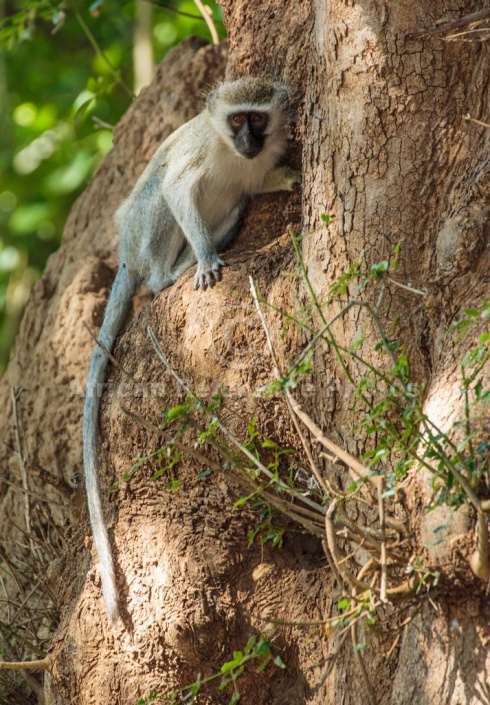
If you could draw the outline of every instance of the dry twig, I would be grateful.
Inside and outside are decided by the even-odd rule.
[[[51,669],[52,665],[50,656],[48,655],[46,658],[39,660],[16,662],[10,662],[0,661],[0,670],[45,670],[49,671]]]
[[[207,25],[211,35],[214,46],[219,44],[219,38],[217,30],[212,17],[209,11],[209,8],[202,3],[202,0],[193,0],[196,6],[200,12]]]
[[[290,393],[287,388],[285,397],[288,409],[296,431],[299,437],[307,455],[311,470],[319,485],[325,495],[329,495],[329,489],[315,462],[309,446],[301,430],[294,413],[290,398]],[[283,376],[273,344],[271,336],[260,305],[253,277],[249,276],[250,287],[253,299],[260,319],[265,333],[268,346],[273,362],[277,379],[281,380]]]
[[[11,391],[12,406],[14,422],[14,427],[18,457],[24,494],[24,515],[26,527],[26,531],[31,545],[31,550],[34,554],[35,547],[31,536],[32,532],[31,524],[30,509],[29,492],[27,471],[22,450],[20,434],[20,426],[17,405],[17,394],[19,390],[12,388]]]
[[[440,34],[470,25],[478,25],[490,21],[490,9],[486,8],[458,19],[446,22],[437,23],[433,28],[420,30],[406,34],[405,39],[412,39],[424,36]]]

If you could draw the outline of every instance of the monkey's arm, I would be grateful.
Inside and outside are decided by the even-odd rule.
[[[216,282],[220,280],[220,268],[225,263],[218,257],[217,249],[210,231],[202,219],[197,206],[197,199],[195,195],[196,185],[192,182],[187,184],[181,183],[179,190],[165,189],[165,197],[167,204],[191,247],[197,261],[197,269],[194,281],[195,288],[202,288],[213,287]],[[192,264],[190,259],[188,267]]]
[[[286,166],[282,166],[272,170],[266,174],[262,187],[256,193],[270,193],[284,190],[289,191],[294,191],[295,184],[301,183],[301,172],[298,171]]]

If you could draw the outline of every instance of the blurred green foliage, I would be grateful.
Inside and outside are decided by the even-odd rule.
[[[51,2],[47,0],[0,0],[0,371],[4,369],[31,287],[41,275],[48,256],[57,248],[72,203],[85,187],[96,167],[112,146],[112,130],[133,99],[132,51],[136,11],[136,1],[111,0]],[[192,0],[168,0],[164,5],[153,1],[151,36],[156,64],[161,60],[169,48],[191,34],[197,34],[209,39],[209,31]],[[211,10],[221,37],[225,35],[220,10],[212,0],[205,0]]]

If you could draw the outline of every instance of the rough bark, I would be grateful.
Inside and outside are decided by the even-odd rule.
[[[479,305],[487,295],[490,176],[488,150],[489,131],[463,119],[465,114],[489,121],[488,46],[445,42],[439,35],[407,40],[406,33],[478,10],[476,2],[391,2],[237,2],[223,1],[231,49],[225,75],[268,73],[288,81],[296,92],[298,115],[291,134],[303,145],[302,226],[309,233],[302,243],[308,274],[320,300],[325,300],[330,285],[362,252],[366,266],[390,258],[398,242],[401,246],[397,279],[428,291],[426,298],[389,285],[383,314],[385,323],[396,322],[393,335],[407,346],[415,380],[427,380],[426,411],[445,430],[461,412],[459,363],[470,341],[448,338],[447,330],[466,307]],[[345,589],[335,582],[317,539],[288,535],[283,550],[247,545],[246,532],[257,520],[252,513],[231,511],[238,489],[226,474],[196,479],[203,468],[187,460],[179,470],[180,491],[162,494],[148,464],[107,498],[106,505],[128,617],[112,632],[104,615],[96,569],[82,541],[87,527],[81,492],[71,505],[81,519],[68,533],[64,553],[50,574],[62,612],[62,623],[52,647],[53,667],[46,690],[48,703],[133,703],[154,689],[164,692],[214,672],[272,618],[300,622],[330,618]],[[229,265],[219,286],[203,295],[192,291],[192,271],[133,319],[117,343],[115,357],[140,385],[150,385],[158,400],[143,386],[130,386],[120,369],[111,371],[101,417],[102,481],[106,488],[122,477],[138,454],[147,455],[161,446],[161,438],[133,419],[135,413],[157,425],[161,412],[182,400],[182,392],[158,360],[145,332],[150,322],[174,368],[204,397],[227,386],[226,423],[240,436],[246,419],[255,415],[260,431],[287,446],[298,442],[281,400],[251,399],[252,391],[273,377],[262,329],[249,301],[247,275],[252,273],[267,303],[280,310],[296,310],[306,302],[305,284],[299,279],[286,228],[301,221],[297,194],[256,198],[238,240],[226,256]],[[6,410],[10,385],[27,387],[21,403],[26,456],[67,480],[79,469],[81,397],[92,343],[78,321],[99,324],[116,261],[110,219],[117,202],[130,187],[160,140],[197,109],[196,94],[225,68],[221,50],[189,42],[162,66],[151,88],[143,92],[118,129],[115,148],[72,213],[60,252],[52,259],[29,304],[14,358],[0,392]],[[364,658],[378,704],[480,703],[488,697],[489,635],[485,585],[470,573],[468,558],[475,545],[473,514],[451,511],[427,521],[422,512],[430,497],[430,484],[421,473],[405,488],[413,551],[430,567],[443,572],[440,591],[431,601],[419,599],[414,612],[385,607],[379,630],[370,630]],[[279,628],[273,640],[288,668],[259,675],[247,670],[240,689],[243,703],[358,704],[366,702],[366,687],[349,643],[344,644],[326,683],[321,682],[328,658],[339,645],[339,632],[293,626]],[[313,393],[302,399],[317,423],[357,458],[368,446],[356,431],[356,400],[328,347],[314,357]],[[282,316],[269,314],[269,324],[282,361],[297,352],[306,339],[291,329],[281,338]],[[334,328],[338,341],[348,346],[367,321],[362,310],[352,309]],[[364,358],[382,366],[370,333],[360,348]],[[19,514],[20,498],[6,487],[1,508]],[[202,703],[228,703],[231,695],[213,690],[202,696]],[[19,484],[17,460],[4,448],[11,481]],[[428,546],[441,522],[449,527],[440,546]],[[3,424],[8,446],[16,446],[8,411]],[[322,212],[336,217],[330,226],[320,221]],[[298,149],[292,148],[291,161],[299,163]],[[350,370],[359,380],[362,366]],[[7,546],[17,537],[10,529]],[[332,304],[326,317],[339,310]]]

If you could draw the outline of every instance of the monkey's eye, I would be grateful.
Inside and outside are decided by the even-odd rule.
[[[251,113],[249,118],[252,124],[255,126],[259,127],[265,124],[267,120],[267,116],[262,113]]]
[[[230,124],[234,127],[240,127],[244,124],[245,120],[245,116],[240,113],[233,115],[230,116],[229,119]]]

